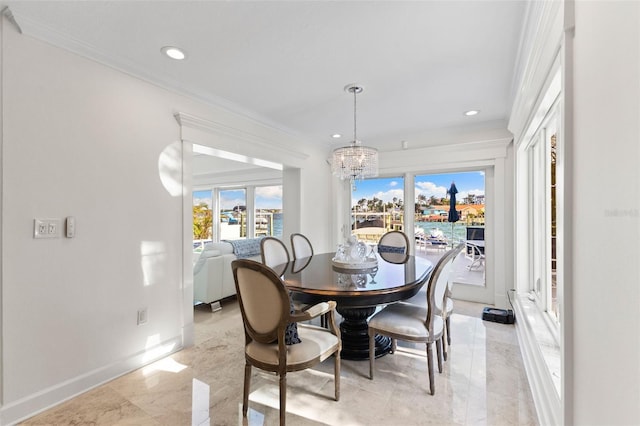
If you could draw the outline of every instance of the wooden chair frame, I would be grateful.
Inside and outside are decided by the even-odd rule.
[[[336,302],[332,301],[319,303],[302,312],[291,313],[289,292],[285,285],[272,269],[261,263],[246,259],[239,259],[232,262],[232,267],[238,300],[243,320],[245,333],[245,363],[243,401],[243,417],[247,416],[252,366],[263,370],[277,373],[279,377],[280,424],[285,425],[286,409],[286,372],[298,371],[310,368],[334,355],[334,397],[337,402],[340,396],[340,353],[341,347],[340,332],[335,321]],[[289,323],[307,321],[325,314],[329,329],[298,323],[299,331],[307,327],[307,333],[331,333],[337,337],[336,342],[310,358],[305,351],[305,361],[290,363],[288,357],[297,349],[292,346],[305,345],[305,339],[301,332],[302,342],[288,347],[285,343],[285,329]],[[256,306],[256,294],[245,295],[245,291],[250,292],[256,291],[251,286],[262,285],[248,282],[249,277],[264,277],[263,285],[274,285],[269,294],[273,295],[275,290],[280,303],[275,303],[275,311],[262,309],[261,312],[269,312],[270,317],[278,315],[279,319],[266,324],[261,321],[253,322],[259,314],[249,312],[252,306]],[[250,354],[248,347],[255,342],[259,347],[266,347],[269,351],[277,350],[278,358],[276,362],[266,362]],[[310,346],[315,343],[309,341]]]

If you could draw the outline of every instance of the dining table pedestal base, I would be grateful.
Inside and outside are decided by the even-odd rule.
[[[367,320],[375,311],[376,307],[344,307],[338,306],[336,309],[343,319],[340,325],[342,343],[341,358],[349,360],[369,360],[369,348],[368,325]],[[392,343],[390,337],[379,335],[375,335],[375,346],[376,358],[383,356],[391,351]]]

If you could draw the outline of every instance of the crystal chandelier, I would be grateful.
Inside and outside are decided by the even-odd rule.
[[[332,173],[341,180],[349,180],[354,191],[355,189],[355,180],[361,180],[368,177],[374,177],[378,175],[378,151],[374,148],[363,146],[357,138],[356,101],[357,94],[362,92],[363,88],[355,84],[351,84],[344,87],[344,90],[353,94],[354,100],[354,130],[353,139],[350,145],[338,148],[333,151],[332,169]]]

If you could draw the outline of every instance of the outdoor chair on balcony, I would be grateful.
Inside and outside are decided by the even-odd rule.
[[[484,270],[485,262],[485,255],[484,251],[482,251],[478,245],[474,244],[467,243],[467,250],[471,250],[471,256],[472,262],[466,267],[470,270]]]
[[[340,332],[336,325],[334,315],[336,303],[332,301],[319,303],[300,313],[291,314],[289,294],[285,285],[272,269],[260,263],[245,259],[239,259],[232,262],[232,267],[238,300],[245,330],[245,360],[242,416],[247,417],[252,366],[277,374],[279,378],[279,391],[280,425],[284,425],[286,417],[286,373],[310,368],[334,355],[334,399],[338,402],[340,394],[340,355],[341,345]],[[328,318],[329,329],[298,323],[326,314]]]

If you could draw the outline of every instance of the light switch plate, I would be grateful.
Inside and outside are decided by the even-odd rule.
[[[75,237],[75,217],[69,215],[66,219],[66,236],[67,238],[71,238]]]

